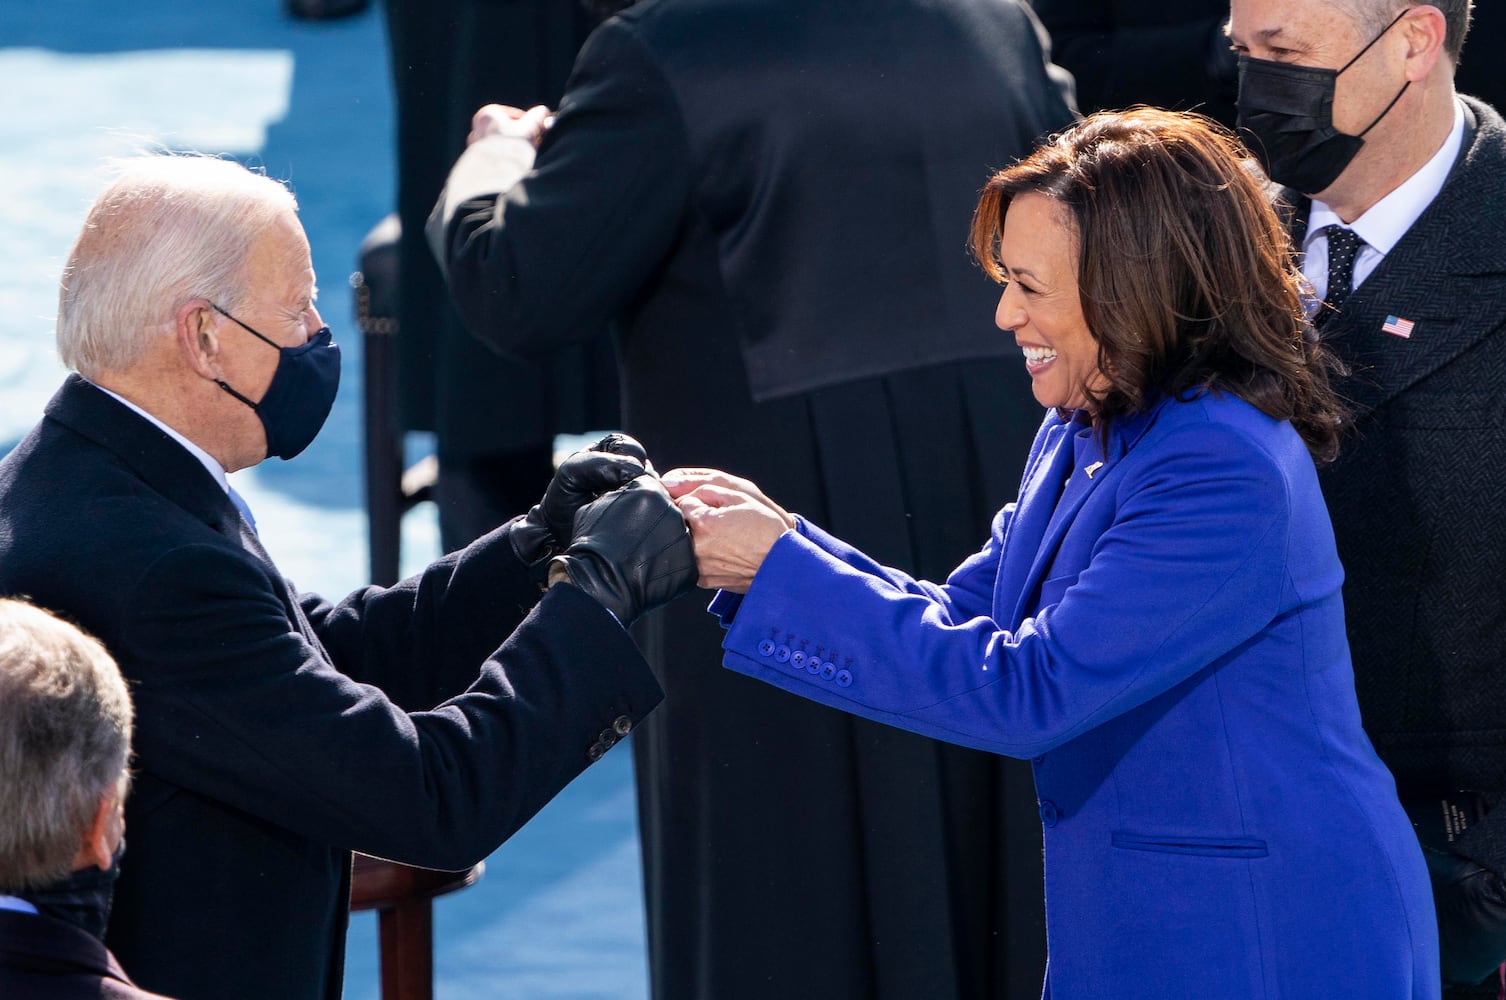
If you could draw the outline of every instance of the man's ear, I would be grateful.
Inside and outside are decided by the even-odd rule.
[[[104,870],[110,867],[123,830],[121,815],[122,807],[120,791],[113,787],[107,794],[101,797],[91,821],[83,836],[73,867],[75,871],[93,866]]]
[[[1432,72],[1438,60],[1443,57],[1447,28],[1446,19],[1438,7],[1423,4],[1406,13],[1401,26],[1408,45],[1407,64],[1407,79],[1412,82],[1420,82]]]
[[[206,379],[217,380],[223,376],[218,358],[220,347],[215,330],[217,325],[214,312],[205,299],[194,299],[180,307],[174,318],[176,339],[180,350],[189,367]]]

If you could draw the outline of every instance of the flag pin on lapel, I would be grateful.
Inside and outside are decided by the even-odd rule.
[[[1398,316],[1392,315],[1387,317],[1381,328],[1383,332],[1406,339],[1410,337],[1415,325],[1413,321]]]
[[[1085,467],[1084,471],[1089,479],[1093,479],[1094,474],[1105,464],[1101,461],[1096,461]]]

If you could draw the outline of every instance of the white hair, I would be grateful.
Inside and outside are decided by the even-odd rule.
[[[269,228],[296,215],[296,201],[286,187],[233,161],[202,155],[147,155],[120,161],[116,179],[97,197],[71,251],[62,277],[56,335],[58,352],[65,365],[86,377],[127,370],[140,360],[152,337],[169,335],[176,311],[186,302],[202,296],[233,312],[245,296],[244,270],[251,247]]]
[[[71,873],[83,838],[105,796],[114,791],[124,795],[133,713],[128,691],[115,663],[100,643],[66,622],[19,600],[0,599],[0,892],[12,894],[45,886]]]

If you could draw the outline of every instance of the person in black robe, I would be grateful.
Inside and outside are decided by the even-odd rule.
[[[486,108],[430,222],[430,235],[469,330],[498,351],[532,357],[587,338],[611,318],[617,325],[625,425],[659,468],[715,464],[756,480],[890,564],[933,575],[956,565],[1018,486],[1018,464],[1040,420],[1017,347],[990,324],[997,291],[968,258],[965,240],[977,190],[990,173],[1073,116],[1030,9],[1012,0],[841,0],[655,0],[611,17],[586,41],[552,125],[542,110]],[[847,717],[719,671],[721,632],[699,599],[681,600],[648,619],[638,636],[669,697],[635,739],[653,993],[656,998],[1005,998],[1039,993],[1044,953],[1039,819],[1028,767]]]

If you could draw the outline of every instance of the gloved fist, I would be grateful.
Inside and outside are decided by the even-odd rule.
[[[619,490],[583,506],[576,515],[575,536],[563,553],[551,561],[549,572],[551,583],[564,578],[591,595],[627,627],[643,613],[668,602],[692,589],[698,576],[690,535],[681,514],[663,486],[652,475],[641,475]]]
[[[561,463],[541,501],[513,525],[510,537],[515,554],[533,571],[536,581],[543,585],[548,561],[562,550],[572,539],[576,514],[584,506],[603,494],[611,492],[653,468],[647,463],[646,452],[636,440],[626,435],[613,433],[607,435],[587,449],[575,452]]]
[[[1445,987],[1478,984],[1506,961],[1506,885],[1499,876],[1466,858],[1425,847],[1424,851],[1432,883],[1439,930],[1442,977]]]
[[[636,459],[651,473],[656,473],[648,459],[644,447],[634,437],[618,432],[613,432],[606,435],[585,450],[592,452],[604,452],[627,456]]]

